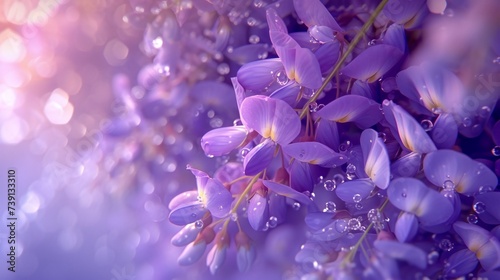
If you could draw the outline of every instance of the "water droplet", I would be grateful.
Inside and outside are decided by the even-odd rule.
[[[241,148],[240,154],[243,159],[250,151],[251,150],[247,148],[243,148],[242,150]]]
[[[422,127],[425,131],[429,131],[432,130],[433,126],[433,124],[431,120],[425,119],[421,121],[421,125]]]
[[[199,228],[203,228],[204,224],[202,220],[197,220],[195,223],[195,227],[201,229]]]
[[[376,39],[372,39],[372,40],[368,42],[368,46],[372,46],[376,44],[377,40]]]
[[[383,132],[379,132],[378,135],[378,137],[382,139],[383,142],[386,142],[386,134]]]
[[[257,35],[251,35],[249,38],[249,43],[254,44],[256,44],[260,42],[260,37]]]
[[[477,214],[481,214],[485,212],[486,208],[486,206],[483,202],[479,201],[477,202],[473,205],[473,209]]]
[[[337,174],[333,175],[332,181],[336,184],[334,185],[339,185],[343,183],[344,183],[344,176],[341,174]]]
[[[469,214],[467,217],[467,219],[468,223],[472,224],[476,224],[478,221],[478,217],[474,214]]]
[[[313,102],[309,104],[309,110],[311,113],[316,112],[317,112],[318,104],[315,102]]]
[[[444,238],[446,239],[442,239],[439,244],[439,248],[445,251],[451,251],[454,247],[454,243],[448,239]]]
[[[314,94],[315,93],[314,90],[308,88],[302,87],[300,87],[300,91],[301,91],[303,97],[307,99],[311,98]]]
[[[386,93],[388,93],[398,89],[398,88],[395,77],[388,77],[381,82],[381,89]]]
[[[248,17],[247,20],[247,25],[250,26],[254,26],[258,24],[258,21],[256,19],[252,17]]]
[[[358,230],[361,226],[361,224],[359,220],[355,218],[351,218],[353,219],[349,219],[348,224],[348,228],[352,230]]]
[[[471,118],[467,117],[465,117],[462,121],[462,125],[465,127],[469,127],[471,126],[473,122]]]
[[[430,110],[435,114],[441,114],[444,112],[440,109],[442,108],[435,107]]]
[[[236,222],[238,219],[238,214],[236,213],[231,213],[230,218],[233,222]]]
[[[355,207],[357,210],[362,210],[363,208],[363,204],[359,203],[357,203],[356,202]]]
[[[454,190],[455,188],[455,184],[450,180],[445,180],[443,183],[442,187],[447,190]]]
[[[354,173],[356,170],[356,166],[350,163],[346,168],[346,172],[349,173]]]
[[[500,156],[500,146],[494,146],[496,147],[492,148],[491,153],[495,156]]]
[[[407,196],[406,192],[402,192],[401,195],[403,198],[406,198]]]
[[[347,224],[346,220],[342,219],[340,219],[335,222],[335,230],[340,233],[345,233],[347,230]]]
[[[319,176],[317,179],[317,184],[320,184],[324,182],[323,179],[324,181],[324,177],[323,176]]]
[[[368,210],[367,216],[368,220],[373,223],[383,222],[383,216],[379,209],[375,208]]]
[[[274,228],[278,225],[278,221],[277,217],[273,216],[272,215],[269,219],[269,221],[267,223],[269,228]]]
[[[344,153],[348,151],[350,149],[352,145],[350,141],[348,140],[344,142],[339,145],[339,152]]]
[[[482,194],[493,191],[493,188],[490,186],[480,186],[478,192],[480,194]]]
[[[296,211],[300,210],[301,206],[302,205],[298,202],[294,202],[292,205],[292,208]]]
[[[277,83],[282,86],[286,85],[289,81],[289,79],[284,70],[281,70],[277,72],[275,76]]]
[[[259,8],[260,8],[266,5],[267,3],[265,1],[259,0],[254,0],[253,3],[254,7]]]
[[[429,264],[431,265],[436,263],[438,261],[439,257],[439,253],[436,251],[431,251],[428,255],[427,257],[428,263]]]
[[[336,188],[336,183],[333,181],[331,180],[327,180],[324,182],[324,186],[325,190],[330,191],[334,191]]]
[[[163,40],[161,36],[159,36],[157,37],[152,40],[152,44],[153,48],[158,49],[160,49],[163,45]]]
[[[335,202],[331,201],[329,201],[325,203],[325,209],[322,211],[325,212],[332,213],[336,211],[336,206]]]
[[[488,106],[484,106],[480,109],[479,114],[479,115],[481,118],[485,118],[489,117],[491,110]]]
[[[235,119],[233,122],[233,126],[239,126],[243,125],[241,119]]]
[[[362,200],[362,198],[360,194],[354,194],[353,197],[353,202],[358,203]]]
[[[230,70],[230,68],[228,64],[226,63],[222,63],[217,66],[217,72],[221,75],[225,75],[229,74]]]

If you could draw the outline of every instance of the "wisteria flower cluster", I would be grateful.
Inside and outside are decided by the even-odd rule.
[[[142,49],[154,61],[142,69],[138,77],[139,86],[131,91],[125,78],[118,78],[115,83],[119,98],[125,105],[127,111],[113,119],[106,131],[109,137],[144,134],[142,119],[148,129],[175,136],[166,150],[178,156],[195,152],[193,145],[175,146],[185,139],[198,139],[206,159],[217,158],[215,169],[194,156],[183,156],[196,182],[196,188],[184,189],[169,201],[169,222],[182,227],[171,239],[172,245],[183,248],[177,263],[183,266],[204,263],[215,276],[229,262],[235,262],[240,272],[248,271],[260,254],[266,254],[262,240],[280,227],[298,237],[287,239],[295,260],[284,277],[308,279],[439,279],[463,277],[487,279],[500,279],[500,215],[498,181],[500,173],[500,123],[496,106],[500,95],[498,77],[500,49],[499,25],[493,10],[498,11],[499,3],[463,1],[387,0],[377,1],[263,0],[214,1],[192,0],[131,3],[135,10],[125,20],[146,28]],[[136,142],[127,162],[143,156],[152,160],[149,169],[152,174],[171,169],[171,163],[155,162],[156,151],[144,143]],[[458,16],[468,19],[469,26],[456,27]]]

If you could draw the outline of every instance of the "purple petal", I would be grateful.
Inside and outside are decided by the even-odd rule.
[[[490,234],[488,231],[479,226],[470,224],[464,222],[458,221],[453,226],[454,229],[471,251],[476,253],[476,255],[484,269],[488,271],[500,267],[500,243],[498,239]]]
[[[368,180],[362,179],[357,179],[359,180],[347,181],[337,186],[336,191],[337,196],[342,200],[349,203],[355,203],[354,199],[359,195],[362,200],[368,197],[374,188],[374,186],[372,182]]]
[[[383,118],[379,108],[379,104],[370,99],[362,96],[352,95],[345,95],[331,102],[317,112],[317,115],[322,118],[341,123],[350,122],[354,122],[361,128],[367,128],[377,123]]]
[[[263,54],[267,54],[271,50],[268,44],[261,43],[257,44],[253,44],[245,45],[235,48],[231,52],[227,52],[226,55],[229,59],[241,65],[254,61],[256,61],[262,58]]]
[[[306,191],[313,192],[314,183],[309,164],[297,161],[293,161],[287,168],[287,170],[290,175],[290,186],[294,189],[300,192],[304,192]]]
[[[325,26],[329,27],[333,30],[340,32],[342,32],[342,28],[338,24],[323,4],[318,0],[303,1],[301,0],[294,0],[293,3],[298,16],[302,20],[306,26],[311,27],[316,25],[321,26]]]
[[[423,12],[421,11],[427,11],[426,2],[425,0],[390,0],[384,8],[383,12],[387,18],[399,24],[409,25],[407,27],[413,27],[416,23],[412,22],[417,20],[414,18]]]
[[[230,127],[226,127],[214,129],[208,132],[202,137],[201,141],[201,145],[206,155],[216,156],[220,156],[225,155],[231,152],[242,144],[246,138],[248,131],[244,126],[234,126]]]
[[[398,218],[395,225],[395,230],[394,232],[399,242],[407,242],[412,240],[415,236],[417,232],[418,228],[418,221],[415,215],[407,212],[403,212]]]
[[[313,234],[311,238],[312,240],[321,241],[333,241],[338,239],[342,237],[347,234],[348,231],[346,230],[347,226],[347,221],[344,219],[337,219],[339,220],[335,220],[323,228],[313,233]]]
[[[193,264],[200,259],[203,255],[205,251],[207,243],[202,241],[203,242],[193,242],[186,246],[182,253],[181,254],[178,259],[178,264],[184,266],[190,265]]]
[[[245,90],[238,80],[237,77],[232,77],[231,80],[235,94],[235,96],[237,104],[238,109],[240,109],[241,105],[241,104],[245,98],[246,97]]]
[[[307,196],[302,193],[300,193],[297,191],[288,186],[274,182],[264,180],[263,183],[265,186],[274,192],[282,196],[291,198],[305,205],[308,205],[312,203],[312,202]]]
[[[274,156],[274,152],[276,147],[276,144],[268,139],[254,147],[245,157],[243,164],[245,175],[255,175],[263,170],[268,167]]]
[[[202,196],[202,200],[206,202],[206,208],[211,212],[212,216],[219,218],[226,216],[231,208],[231,204],[233,199],[231,194],[220,182],[213,179],[209,179],[207,183],[205,188],[205,192]]]
[[[326,43],[330,43],[336,40],[336,38],[332,29],[326,26],[320,26],[316,25],[309,28],[308,32],[313,39],[318,42],[322,44]]]
[[[195,240],[198,234],[201,230],[201,228],[196,226],[194,225],[196,224],[188,224],[182,228],[179,232],[172,237],[171,242],[174,246],[182,247],[187,245]]]
[[[278,14],[273,8],[270,8],[266,10],[266,17],[270,32],[271,30],[276,31],[284,33],[288,33],[286,25]]]
[[[179,194],[170,200],[168,207],[171,211],[172,210],[182,205],[198,201],[198,191],[192,190],[194,191],[187,191]]]
[[[329,148],[325,145],[318,142],[298,142],[283,146],[283,152],[299,161],[322,166],[326,167],[339,166],[347,162],[347,157],[341,154],[335,152]]]
[[[295,55],[295,76],[294,80],[299,84],[303,86],[311,89],[315,89],[319,88],[322,84],[321,68],[316,57],[309,49],[303,48],[297,48]]]
[[[378,132],[372,129],[365,129],[361,135],[360,142],[363,153],[365,167],[364,169],[369,178],[374,182],[376,186],[382,189],[386,189],[389,183],[390,177],[390,162],[388,154],[383,141],[379,136],[378,138]]]
[[[274,74],[279,72],[283,70],[283,65],[280,59],[266,59],[264,60],[259,60],[247,63],[240,68],[237,73],[237,79],[241,86],[245,89],[254,91],[258,92],[262,91],[276,81]]]
[[[247,212],[248,216],[248,220],[252,228],[257,231],[265,229],[265,225],[269,218],[269,212],[267,198],[257,193],[250,199]]]
[[[197,188],[198,195],[201,195],[205,190],[205,186],[208,181],[209,178],[208,174],[200,170],[194,168],[189,165],[185,168],[189,170],[190,170],[195,177],[196,178]]]
[[[445,273],[447,277],[453,277],[453,278],[465,275],[469,273],[475,269],[478,263],[478,259],[473,252],[467,249],[462,249],[462,250],[455,252],[452,256],[448,258],[448,265],[445,266]]]
[[[338,128],[336,122],[325,120],[320,120],[317,124],[316,131],[315,140],[325,145],[334,150],[338,150],[340,143],[340,138]]]
[[[317,48],[319,44],[311,40],[311,37],[308,32],[294,32],[288,34],[303,48],[307,48],[313,51]]]
[[[399,49],[402,53],[406,53],[406,41],[404,27],[398,24],[393,24],[388,27],[388,28],[383,38],[383,43],[386,44],[391,45]]]
[[[339,57],[340,45],[338,41],[332,41],[334,42],[329,42],[322,45],[314,52],[317,61],[319,62],[321,73],[325,75],[331,72]]]
[[[270,36],[271,41],[276,52],[279,58],[281,58],[282,61],[285,65],[285,55],[284,51],[287,50],[291,50],[298,49],[301,47],[300,46],[291,36],[286,33],[271,30],[269,34]]]
[[[276,90],[272,93],[271,93],[269,97],[282,100],[286,102],[288,104],[293,107],[297,104],[297,100],[300,89],[300,87],[297,83],[293,82],[291,82],[286,85]]]
[[[435,144],[438,149],[448,149],[452,148],[455,144],[457,138],[458,132],[458,127],[453,116],[450,114],[440,114],[433,127],[431,132],[431,136]]]
[[[393,119],[400,139],[404,147],[413,152],[422,153],[429,153],[436,150],[436,147],[430,138],[418,122],[402,108],[391,101],[384,100],[383,105],[383,110],[389,123],[392,123],[391,118]]]
[[[368,83],[358,80],[356,80],[353,85],[351,89],[351,94],[353,95],[357,95],[365,97],[373,100],[375,96],[375,94],[373,88]]]
[[[473,160],[461,153],[451,150],[438,150],[427,155],[424,161],[424,173],[429,181],[438,186],[442,186],[445,181],[449,180],[453,182],[455,190],[460,193],[468,195],[478,192],[480,187],[488,187],[495,188],[498,183],[498,179],[494,172],[489,169],[483,164]]]
[[[479,217],[486,222],[496,224],[500,223],[500,192],[488,192],[476,195],[474,202],[475,207],[478,208]]]
[[[387,191],[388,198],[393,205],[402,210],[415,214],[423,225],[428,226],[436,225],[445,222],[453,213],[453,207],[450,201],[436,191],[427,187],[426,185],[419,180],[412,178],[397,178],[391,182]],[[440,205],[440,211],[435,211],[434,209],[435,205]]]
[[[316,212],[314,213],[308,213],[305,218],[305,222],[307,226],[314,230],[319,230],[323,228],[332,222],[332,213],[322,212]]]
[[[343,68],[342,73],[347,76],[353,78],[370,83],[377,81],[380,78],[396,64],[403,56],[403,52],[396,47],[389,45],[380,44],[368,48],[361,53],[356,57],[347,65]]]
[[[404,261],[418,268],[423,269],[427,268],[427,254],[421,249],[413,245],[409,244],[401,243],[396,241],[386,240],[376,240],[373,244],[376,249],[392,258]]]
[[[287,207],[286,202],[286,198],[280,194],[279,194],[275,192],[271,192],[268,194],[269,198],[269,215],[277,218],[278,224],[280,224],[286,220]]]
[[[412,66],[398,73],[397,78],[398,87],[403,94],[415,101],[423,104],[429,111],[434,112],[438,109],[446,113],[459,113],[463,110],[463,106],[465,94],[464,86],[457,76],[448,70],[436,65],[424,63],[418,66]]]
[[[286,145],[296,138],[300,131],[301,127],[300,119],[295,111],[284,101],[263,96],[253,96],[245,99],[241,106],[240,112],[243,123],[249,128],[256,130],[261,135],[266,138],[270,138],[277,143],[281,145]]]
[[[394,162],[391,166],[391,173],[395,177],[411,177],[415,176],[420,169],[422,154],[412,152],[400,158]]]
[[[180,206],[172,210],[169,215],[169,221],[177,225],[185,225],[196,221],[202,219],[206,212],[208,211],[202,203],[198,201],[194,201]]]

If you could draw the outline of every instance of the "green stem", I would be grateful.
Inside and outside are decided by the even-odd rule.
[[[238,209],[239,206],[250,191],[255,182],[256,182],[262,173],[261,171],[259,174],[255,175],[249,183],[246,188],[240,196],[233,208],[232,208],[230,212],[232,213],[236,213]]]
[[[353,51],[356,46],[363,37],[366,32],[371,26],[374,22],[376,18],[387,4],[388,0],[382,0],[381,2],[374,11],[366,23],[363,26],[359,32],[356,35],[349,45],[347,50],[337,62],[333,70],[326,78],[321,86],[307,102],[304,106],[300,115],[300,119],[304,118],[309,108],[310,104],[316,101],[320,94],[325,88],[327,85],[335,76],[340,70],[343,64],[347,58]]]

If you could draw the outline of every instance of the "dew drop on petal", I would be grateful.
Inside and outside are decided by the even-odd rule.
[[[302,205],[298,202],[294,202],[292,205],[292,208],[296,211],[300,210],[301,206]]]
[[[335,174],[332,179],[333,179],[332,181],[336,184],[334,185],[339,185],[343,183],[344,183],[344,176],[341,174]]]
[[[451,251],[454,247],[454,243],[448,239],[444,238],[446,239],[442,239],[439,243],[439,248],[445,251]]]
[[[277,72],[275,77],[278,84],[282,86],[286,85],[289,81],[289,79],[285,72],[286,71],[281,70]]]
[[[386,135],[384,132],[379,132],[378,135],[379,139],[380,137],[382,141],[385,142],[386,142],[386,138],[387,140]]]
[[[323,185],[325,189],[325,190],[330,191],[334,191],[336,188],[336,183],[334,181],[330,180],[326,180]]]
[[[278,225],[278,221],[277,217],[273,216],[271,216],[268,221],[267,224],[269,228],[274,228]]]
[[[462,125],[465,127],[469,127],[471,126],[473,122],[471,118],[467,117],[465,117],[462,121]]]
[[[356,230],[360,229],[361,225],[360,221],[358,219],[354,218],[350,219],[349,218],[348,224],[348,228],[352,230]]]
[[[195,227],[201,229],[199,228],[203,228],[204,224],[202,220],[199,220],[195,221]]]
[[[481,108],[479,112],[479,116],[482,118],[487,118],[489,116],[491,111],[490,107],[486,106],[485,106],[481,107]]]
[[[431,120],[425,119],[421,121],[421,125],[422,127],[425,131],[429,131],[432,130],[433,126],[433,124]]]
[[[236,213],[232,213],[230,217],[233,222],[236,222],[238,219],[238,214]]]
[[[324,177],[323,176],[319,176],[317,179],[317,183],[319,184],[324,183]]]
[[[491,153],[495,156],[500,156],[500,146],[494,146],[496,147],[492,148]]]
[[[398,89],[395,77],[388,77],[381,82],[381,89],[386,93],[388,93]]]
[[[351,147],[352,145],[350,141],[349,140],[344,142],[339,145],[339,152],[344,153],[348,151]]]
[[[486,206],[483,202],[479,201],[477,202],[473,205],[473,209],[477,214],[481,214],[485,212],[486,208]]]
[[[445,190],[454,190],[455,188],[455,187],[454,183],[450,180],[445,180],[442,186]]]
[[[244,149],[241,149],[240,153],[241,157],[245,158],[244,157],[250,152],[250,149],[246,148],[242,148]]]
[[[353,202],[358,203],[362,200],[362,198],[360,194],[354,194],[353,197]]]
[[[433,250],[433,251],[430,252],[427,256],[427,260],[430,265],[434,264],[438,261],[439,257],[439,253],[438,252]]]
[[[341,220],[337,220],[335,224],[335,228],[337,232],[342,233],[346,232],[347,230],[347,222],[343,219],[339,219]]]
[[[356,202],[355,207],[357,210],[362,210],[363,208],[363,204],[359,203],[357,203]]]
[[[257,35],[251,35],[249,38],[249,43],[254,44],[256,44],[260,42],[260,37]]]
[[[471,224],[476,224],[478,221],[478,217],[474,214],[469,214],[467,217],[467,222]]]
[[[480,194],[482,194],[493,191],[493,188],[490,186],[480,186],[478,192]]]
[[[336,211],[336,206],[335,202],[331,201],[329,201],[325,203],[325,209],[322,211],[325,212],[332,213]]]

